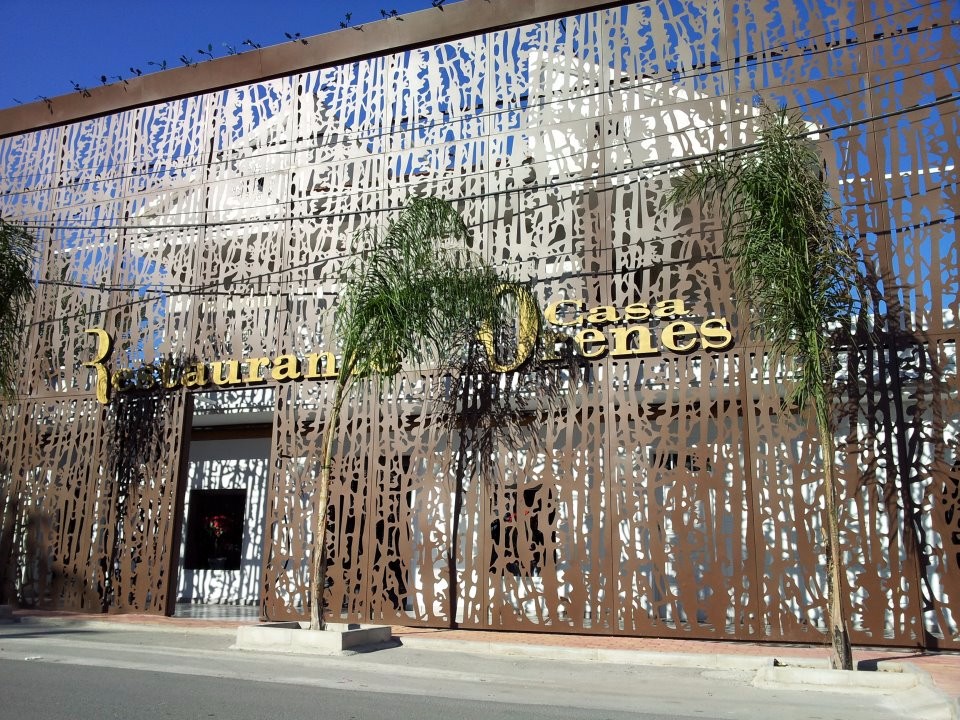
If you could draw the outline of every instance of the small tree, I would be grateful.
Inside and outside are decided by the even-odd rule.
[[[16,380],[22,373],[18,361],[22,346],[24,308],[33,296],[33,283],[32,270],[34,255],[34,239],[24,226],[0,218],[0,394],[4,399],[13,400],[16,396]]]
[[[717,156],[676,177],[668,200],[678,207],[696,199],[718,207],[723,229],[723,255],[732,262],[732,286],[737,301],[748,315],[753,329],[774,356],[794,359],[794,385],[782,405],[813,413],[822,449],[826,525],[824,541],[827,559],[827,604],[833,668],[854,669],[841,593],[842,589],[834,436],[835,422],[830,406],[836,390],[837,352],[832,339],[835,332],[849,327],[868,287],[857,249],[838,228],[818,151],[801,118],[764,107],[759,120],[759,138],[754,149]]]
[[[374,230],[365,231],[357,238],[371,246],[346,267],[340,279],[340,294],[334,317],[334,330],[342,355],[323,432],[317,487],[317,514],[313,546],[313,564],[311,576],[311,629],[323,629],[323,594],[326,584],[327,554],[326,529],[333,454],[343,401],[356,382],[374,377],[393,377],[404,363],[445,367],[452,365],[478,326],[497,332],[509,322],[499,291],[507,280],[467,248],[468,230],[452,205],[435,197],[412,200],[381,236]]]

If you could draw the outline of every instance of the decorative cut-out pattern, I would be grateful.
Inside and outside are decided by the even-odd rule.
[[[384,388],[362,386],[342,412],[330,505],[327,616],[336,620],[566,632],[820,642],[824,623],[823,489],[818,473],[819,447],[803,419],[779,410],[790,367],[768,355],[738,314],[714,214],[664,205],[672,174],[689,158],[752,142],[760,100],[799,110],[816,136],[846,231],[855,237],[882,289],[861,348],[842,354],[838,455],[846,601],[855,643],[956,648],[960,640],[960,435],[956,354],[960,291],[960,254],[956,226],[960,125],[950,96],[960,92],[960,7],[953,3],[721,0],[651,0],[506,28],[0,139],[0,212],[38,227],[37,293],[25,342],[23,398],[2,417],[0,539],[11,537],[12,582],[22,603],[46,607],[167,612],[176,594],[205,601],[258,603],[264,619],[304,618],[307,614],[318,451],[331,397],[329,382],[262,380],[259,399],[223,392],[221,404],[197,395],[192,423],[213,414],[273,416],[271,436],[253,465],[189,454],[190,399],[182,388],[172,392],[165,447],[121,506],[105,461],[106,413],[96,402],[92,326],[113,337],[112,370],[174,357],[216,360],[336,352],[331,326],[343,261],[366,246],[357,231],[390,222],[409,197],[435,194],[454,202],[472,231],[472,248],[529,285],[542,305],[568,300],[563,319],[599,306],[618,309],[601,332],[626,332],[625,306],[677,299],[683,320],[731,319],[735,343],[723,352],[617,352],[588,361],[560,398],[529,410],[514,441],[497,447],[493,465],[480,463],[471,419],[443,424],[435,400],[449,389],[450,377],[429,368],[408,368]],[[189,484],[203,475],[216,488],[249,492],[242,579],[208,567],[177,576]],[[670,319],[640,320],[656,345]],[[572,336],[584,325],[576,319],[557,331]]]

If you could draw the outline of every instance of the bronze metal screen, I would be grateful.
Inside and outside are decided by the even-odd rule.
[[[341,420],[331,508],[329,616],[350,621],[558,632],[820,642],[825,608],[819,446],[801,418],[777,411],[791,368],[748,334],[731,295],[716,216],[693,207],[676,212],[663,202],[672,175],[685,159],[752,141],[759,99],[796,108],[817,134],[835,199],[883,289],[872,343],[842,357],[839,440],[841,530],[853,641],[866,644],[955,648],[960,640],[960,471],[956,359],[960,250],[956,232],[960,10],[955,3],[662,0],[624,4],[539,20],[0,138],[0,213],[26,222],[36,233],[38,293],[29,313],[20,401],[3,410],[2,576],[20,603],[40,607],[165,613],[174,608],[191,412],[186,390],[175,390],[165,417],[163,451],[121,495],[107,459],[108,409],[96,400],[94,326],[112,336],[111,371],[175,357],[209,361],[318,353],[336,349],[330,325],[340,266],[360,228],[389,222],[410,196],[434,194],[454,202],[473,232],[475,250],[530,282],[538,303],[564,304],[565,333],[582,328],[591,309],[682,300],[684,321],[729,318],[735,339],[727,350],[609,354],[586,361],[561,400],[532,406],[519,443],[499,448],[490,473],[457,472],[472,451],[467,421],[458,430],[437,422],[434,399],[445,390],[443,372],[405,370],[388,389],[354,394]],[[263,619],[306,617],[318,447],[332,390],[326,381],[280,382],[266,378],[274,399],[258,602]],[[669,320],[653,316],[643,324],[659,339]],[[623,319],[594,325],[609,334],[627,328]]]

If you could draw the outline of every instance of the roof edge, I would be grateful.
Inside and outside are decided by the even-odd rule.
[[[365,23],[362,30],[347,28],[305,38],[306,42],[289,42],[129,79],[125,81],[0,110],[0,138],[162,102],[243,85],[450,40],[566,15],[627,4],[629,0],[464,0],[439,10],[429,8],[402,16],[402,23],[394,18]]]

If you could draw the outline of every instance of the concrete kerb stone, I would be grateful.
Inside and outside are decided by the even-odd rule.
[[[923,718],[927,720],[958,720],[960,716],[960,708],[955,702],[933,687],[926,687],[920,686],[909,691],[898,693],[891,698],[890,702],[904,717],[913,718]]]
[[[564,660],[616,664],[653,665],[707,669],[739,669],[752,670],[774,665],[774,659],[760,656],[660,652],[627,650],[499,643],[403,636],[400,641],[406,647],[424,650],[522,657],[537,659]]]
[[[346,645],[342,638],[329,642],[329,633],[304,632],[301,622],[215,627],[182,623],[174,624],[117,621],[108,617],[102,620],[16,615],[2,621],[49,627],[230,636],[249,635],[249,631],[266,628],[277,634],[265,644],[245,647],[239,641],[233,648],[266,652],[341,655],[400,644],[410,648],[435,651],[636,665],[756,671],[754,684],[759,687],[802,686],[811,690],[885,693],[905,717],[922,717],[929,720],[960,720],[960,708],[956,702],[938,689],[925,671],[909,663],[885,663],[879,671],[844,672],[831,670],[827,661],[810,658],[785,658],[779,661],[771,657],[729,654],[677,653],[517,644],[404,636],[394,639],[389,626],[328,625],[335,635],[347,635]],[[320,641],[319,635],[328,635],[326,647],[310,647]],[[375,629],[373,635],[356,631]]]
[[[836,691],[840,689],[849,692],[866,694],[881,693],[889,695],[890,703],[905,717],[923,718],[927,720],[959,720],[960,712],[956,702],[937,689],[928,673],[908,663],[889,663],[879,670],[850,672],[828,669],[805,667],[801,661],[795,666],[781,666],[764,668],[758,671],[753,683],[758,688],[801,687],[811,690]]]
[[[756,687],[771,688],[791,687],[835,692],[839,690],[852,693],[871,694],[880,693],[889,696],[889,704],[893,706],[905,717],[925,718],[925,720],[958,720],[960,716],[956,702],[937,689],[930,676],[922,669],[908,663],[885,663],[880,669],[849,672],[820,667],[809,667],[805,661],[798,661],[793,665],[769,667],[758,671],[753,683]]]
[[[388,646],[393,644],[391,626],[328,623],[324,631],[310,631],[297,622],[281,622],[237,627],[234,649],[248,651],[319,655],[343,655],[362,650]]]
[[[882,670],[872,671],[846,671],[803,666],[803,662],[793,665],[764,667],[758,670],[753,684],[758,687],[785,686],[802,686],[810,688],[821,687],[828,690],[835,690],[841,688],[868,693],[876,691],[885,691],[896,692],[913,688],[921,684],[921,673],[906,671],[901,667],[888,666]]]

